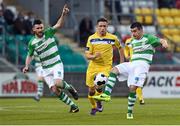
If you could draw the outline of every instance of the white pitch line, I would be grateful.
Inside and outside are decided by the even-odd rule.
[[[22,109],[24,108],[35,108],[35,106],[7,106],[9,107],[5,106],[7,107],[0,107],[0,111],[14,111],[14,108],[22,108],[21,110],[15,110],[18,111],[24,111],[29,112],[27,111],[32,112],[42,112],[47,113],[51,112],[52,113],[56,113],[57,111],[56,110],[52,111],[51,109],[51,111],[47,111],[34,109],[33,111],[33,109],[31,110]]]

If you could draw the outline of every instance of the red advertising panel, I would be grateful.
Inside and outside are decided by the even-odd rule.
[[[0,75],[0,96],[5,96],[9,97],[14,96],[12,97],[21,96],[35,96],[37,92],[37,84],[36,80],[31,79],[36,75],[31,74],[27,75],[22,73],[12,73],[6,74],[8,73],[3,73],[1,74]]]

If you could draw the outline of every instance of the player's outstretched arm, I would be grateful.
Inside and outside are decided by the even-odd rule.
[[[123,63],[124,61],[124,52],[123,48],[120,48],[119,51],[120,59],[120,63]]]
[[[25,65],[25,67],[23,69],[23,73],[26,73],[29,69],[29,64],[31,63],[32,59],[32,57],[28,55],[26,58]]]
[[[58,29],[62,27],[65,19],[65,17],[69,11],[69,9],[66,3],[63,8],[62,13],[56,24],[53,26],[54,29]]]
[[[167,40],[163,39],[160,39],[160,44],[161,42],[162,47],[167,48],[168,48],[168,44]]]
[[[86,52],[85,55],[88,60],[93,60],[100,57],[101,55],[101,53],[99,52],[94,53],[96,54],[92,54],[88,52]]]

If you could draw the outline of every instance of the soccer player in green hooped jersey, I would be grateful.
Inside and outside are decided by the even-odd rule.
[[[25,63],[25,67],[23,68],[23,72],[25,73],[27,72],[29,68],[29,64],[30,64],[35,51],[38,55],[43,69],[43,76],[51,91],[55,94],[56,94],[59,99],[66,104],[70,106],[70,112],[74,113],[79,111],[79,110],[78,106],[74,103],[68,95],[61,90],[62,89],[68,90],[76,101],[78,98],[78,94],[74,87],[63,80],[64,76],[64,71],[63,64],[60,57],[58,50],[58,49],[54,35],[58,29],[62,27],[65,17],[69,11],[69,9],[66,4],[65,4],[61,15],[56,24],[52,27],[45,29],[44,30],[44,26],[40,20],[35,20],[33,24],[33,28],[32,29],[35,35],[30,41],[28,47],[29,50],[26,59]]]
[[[150,64],[152,63],[153,55],[155,52],[155,47],[160,46],[160,45],[165,48],[167,48],[168,44],[166,40],[164,39],[156,38],[158,37],[149,34],[145,34],[143,33],[143,29],[141,23],[137,22],[131,24],[130,28],[133,39],[131,40],[131,44],[133,51],[131,59],[131,62],[125,62],[114,67],[112,69],[108,78],[104,92],[100,95],[98,96],[94,96],[95,99],[103,101],[110,101],[111,97],[110,96],[113,88],[117,78],[120,82],[121,81],[127,80],[127,82],[129,89],[128,102],[128,106],[127,119],[133,119],[133,109],[136,99],[136,90],[138,87],[142,87],[147,76],[147,74],[149,70]]]
[[[39,57],[37,53],[37,52],[34,51],[33,58],[33,59],[35,62],[34,66],[35,64],[35,70],[37,78],[37,93],[34,98],[34,100],[39,101],[40,101],[40,97],[43,96],[43,92],[44,86],[45,81],[43,75],[43,70],[41,62]],[[55,36],[54,38],[55,40],[58,45],[58,40]]]

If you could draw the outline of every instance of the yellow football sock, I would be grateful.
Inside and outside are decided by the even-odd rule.
[[[142,100],[143,100],[142,88],[140,87],[136,89],[136,93],[139,100],[139,101]]]
[[[92,97],[93,96],[88,95],[88,98],[92,106],[92,108],[96,108],[97,107],[96,102],[93,97],[92,99]]]

